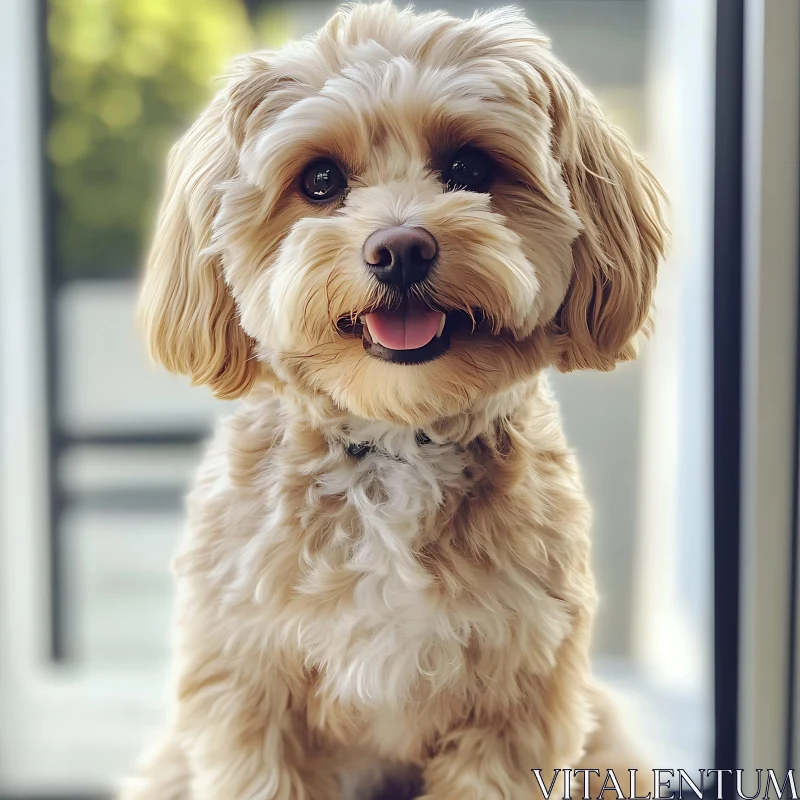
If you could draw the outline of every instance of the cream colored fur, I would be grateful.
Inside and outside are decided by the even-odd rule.
[[[589,565],[589,513],[542,369],[610,368],[635,354],[636,337],[647,330],[652,290],[664,240],[658,185],[588,94],[553,56],[546,40],[516,11],[503,10],[463,20],[380,5],[344,7],[314,38],[242,60],[225,88],[171,154],[167,191],[143,287],[142,310],[154,357],[226,397],[244,398],[217,430],[189,500],[189,522],[176,565],[177,589],[173,705],[166,734],[121,795],[127,800],[317,800],[369,795],[389,772],[418,774],[426,800],[514,800],[534,796],[532,769],[639,767],[593,678],[587,657],[596,595]],[[476,316],[476,329],[454,334],[451,349],[436,361],[414,366],[385,363],[366,354],[359,339],[337,332],[337,322],[375,306],[386,292],[369,276],[359,253],[370,232],[394,225],[425,226],[439,241],[439,260],[423,291],[432,303]],[[466,143],[490,152],[498,168],[489,194],[443,190],[439,160]],[[349,177],[349,191],[339,204],[311,205],[298,191],[298,175],[320,155],[337,159]],[[348,443],[372,443],[363,459],[347,454]]]

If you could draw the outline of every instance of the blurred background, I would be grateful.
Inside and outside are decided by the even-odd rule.
[[[5,0],[0,8],[3,170],[0,305],[0,443],[0,797],[105,797],[163,721],[168,663],[172,584],[168,566],[183,520],[182,497],[214,419],[229,409],[206,391],[151,367],[133,317],[139,269],[152,227],[168,148],[209,99],[232,56],[259,47],[273,47],[313,31],[328,18],[335,5],[304,0]],[[596,93],[609,117],[627,131],[667,188],[675,240],[659,281],[657,331],[641,359],[610,374],[554,375],[568,435],[579,456],[594,512],[594,557],[602,598],[594,649],[598,672],[616,689],[664,767],[709,768],[714,760],[714,523],[712,315],[715,133],[715,3],[710,0],[531,0],[523,5],[563,59]],[[470,2],[444,0],[417,8],[440,7],[464,16],[476,9]]]

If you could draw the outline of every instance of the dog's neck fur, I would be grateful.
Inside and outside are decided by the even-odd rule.
[[[283,401],[282,405],[288,418],[303,419],[311,428],[322,432],[332,449],[346,448],[355,458],[367,452],[379,452],[398,458],[421,447],[434,447],[438,445],[456,445],[464,447],[481,438],[493,442],[502,430],[504,421],[512,420],[533,396],[548,391],[546,378],[541,372],[528,381],[485,399],[464,412],[411,426],[387,421],[367,420],[337,408],[330,398],[323,396],[308,396],[293,392],[284,386],[277,390]]]

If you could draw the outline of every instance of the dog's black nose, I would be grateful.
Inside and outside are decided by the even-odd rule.
[[[367,238],[363,247],[363,257],[370,270],[378,280],[404,291],[427,276],[438,251],[438,243],[431,233],[424,228],[399,226],[376,231]]]

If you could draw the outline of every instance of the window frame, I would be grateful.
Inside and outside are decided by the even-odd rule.
[[[739,688],[739,766],[749,771],[769,767],[785,772],[792,764],[791,751],[794,728],[791,699],[794,692],[792,619],[794,568],[793,557],[797,551],[797,449],[798,293],[800,286],[797,221],[800,214],[800,3],[749,0],[745,7],[744,67],[743,338],[741,561]]]

